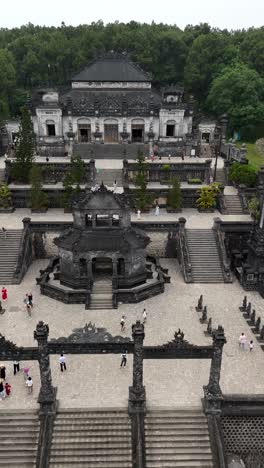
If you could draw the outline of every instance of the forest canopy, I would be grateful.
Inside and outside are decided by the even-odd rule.
[[[262,90],[264,85],[264,27],[245,30],[231,31],[212,28],[207,24],[188,25],[183,31],[175,25],[157,24],[143,24],[132,21],[127,24],[117,22],[106,25],[101,21],[89,25],[67,26],[63,23],[58,27],[45,27],[29,24],[18,28],[8,29],[0,28],[0,118],[4,119],[19,114],[19,110],[30,94],[33,88],[41,86],[64,87],[68,84],[71,76],[100,54],[113,50],[117,52],[125,52],[144,69],[152,74],[154,84],[160,86],[171,83],[184,85],[186,93],[194,96],[197,106],[202,112],[211,113],[217,117],[224,113],[229,114],[235,101],[236,108],[231,117],[230,122],[232,129],[241,130],[245,127],[245,112],[251,112],[256,102],[256,108],[250,120],[250,125],[261,127],[264,120],[263,109],[264,99]],[[252,78],[254,83],[247,88],[245,81]],[[253,98],[246,94],[253,91]],[[243,92],[239,94],[240,86]]]

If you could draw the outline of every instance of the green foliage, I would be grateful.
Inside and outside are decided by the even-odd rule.
[[[198,184],[202,183],[202,180],[199,178],[189,178],[188,181],[189,184]]]
[[[80,183],[84,182],[85,178],[85,164],[83,160],[82,160],[80,156],[76,155],[71,158],[71,174],[73,179],[76,184],[80,184]]]
[[[12,168],[12,175],[15,180],[19,182],[27,183],[29,179],[29,175],[32,165],[34,158],[35,138],[33,130],[33,127],[30,115],[27,109],[24,107],[22,110],[20,127],[19,136],[19,140],[16,151],[16,160]]]
[[[256,183],[257,176],[257,172],[255,168],[252,166],[248,164],[241,164],[236,162],[234,163],[233,163],[229,171],[229,179],[237,184],[243,184],[249,187],[254,187]]]
[[[172,208],[176,209],[180,209],[182,206],[182,197],[181,192],[180,183],[179,179],[176,177],[171,180],[171,187],[168,192],[167,201],[167,205]]]
[[[196,202],[197,206],[201,209],[209,209],[214,208],[216,204],[216,200],[217,196],[220,191],[220,184],[216,183],[213,183],[208,186],[203,187],[199,189],[199,197]]]
[[[208,96],[207,103],[210,110],[220,116],[224,113],[228,114],[229,126],[234,130],[241,130],[245,135],[247,129],[251,129],[256,125],[264,121],[264,81],[256,71],[241,63],[225,68],[221,73],[213,82]]]
[[[12,199],[11,193],[7,185],[5,184],[0,184],[0,208],[7,209],[11,207]]]
[[[8,117],[9,113],[10,98],[14,89],[15,85],[16,75],[16,71],[14,65],[14,59],[11,53],[5,49],[0,48],[0,53],[0,119],[4,119]]]
[[[29,205],[32,210],[40,210],[48,208],[49,202],[47,194],[42,191],[42,173],[41,168],[37,164],[33,164],[31,168],[29,178],[31,186],[29,197]]]
[[[170,165],[168,164],[163,164],[162,169],[164,171],[169,171],[170,169]]]
[[[248,208],[251,216],[257,221],[260,219],[260,210],[259,199],[258,201],[257,197],[252,197],[248,202]]]

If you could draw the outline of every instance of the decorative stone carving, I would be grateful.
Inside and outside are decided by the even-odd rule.
[[[219,329],[213,330],[212,334],[213,338],[213,357],[211,363],[209,382],[208,386],[204,387],[205,392],[205,396],[209,396],[211,395],[215,397],[221,396],[220,381],[221,368],[223,347],[226,342],[226,339],[224,333],[224,329],[222,326],[218,326]]]
[[[258,333],[259,333],[261,324],[261,319],[259,316],[255,323],[255,332]]]
[[[206,323],[207,321],[207,306],[205,306],[202,313],[202,317],[200,318],[200,322],[202,323]]]
[[[49,326],[42,321],[39,321],[36,327],[34,334],[34,338],[38,343],[38,358],[40,370],[41,386],[38,401],[41,404],[53,403],[56,397],[56,393],[55,389],[52,384],[52,383],[49,354],[48,344]]]
[[[82,328],[74,329],[72,334],[68,337],[61,337],[57,339],[51,339],[51,343],[88,343],[115,342],[124,343],[131,342],[131,339],[129,337],[115,336],[114,337],[108,332],[107,332],[106,328],[98,328],[91,321]]]
[[[243,306],[239,307],[239,309],[241,312],[245,312],[247,308],[247,296],[244,296],[243,303],[242,301],[242,305]]]

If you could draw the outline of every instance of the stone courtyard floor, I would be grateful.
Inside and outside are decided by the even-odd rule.
[[[185,284],[179,269],[177,261],[173,259],[161,259],[162,265],[168,267],[171,278],[171,284],[166,284],[165,293],[137,304],[129,305],[119,305],[118,310],[85,310],[83,305],[66,305],[41,295],[35,281],[39,268],[44,268],[48,260],[34,261],[21,285],[8,285],[8,301],[5,305],[6,312],[0,316],[0,332],[8,339],[21,346],[36,346],[32,335],[39,319],[49,324],[51,338],[67,336],[76,328],[82,327],[90,321],[99,327],[104,327],[113,335],[120,335],[120,320],[123,313],[127,316],[127,328],[125,336],[130,336],[132,324],[142,316],[142,309],[146,307],[148,315],[145,344],[162,344],[173,339],[174,332],[180,327],[184,332],[187,340],[196,345],[211,344],[211,339],[204,335],[205,325],[201,325],[199,321],[200,316],[194,309],[200,294],[204,294],[204,302],[208,307],[208,317],[212,317],[213,326],[220,324],[224,326],[228,344],[224,346],[221,386],[224,393],[264,394],[263,352],[238,308],[242,301],[244,293],[237,281],[232,284]],[[132,380],[132,355],[128,355],[128,363],[126,369],[120,369],[120,355],[86,355],[82,356],[66,356],[68,371],[61,374],[58,363],[58,356],[51,356],[51,363],[53,382],[58,388],[59,406],[72,408],[81,407],[102,407],[109,408],[127,406],[128,388]],[[144,380],[146,388],[148,406],[163,407],[197,406],[202,396],[202,386],[208,383],[210,362],[198,360],[149,360],[144,362]],[[39,388],[38,362],[21,363],[29,367],[34,383],[34,395],[27,395],[22,374],[12,376],[12,362],[6,362],[7,377],[12,386],[12,396],[0,402],[2,408],[17,408],[36,407]],[[261,315],[264,323],[264,301],[256,292],[246,294],[256,310],[256,316]],[[255,343],[254,352],[242,351],[238,348],[238,338],[243,330],[248,340],[253,339]],[[27,316],[23,300],[27,292],[33,292],[34,306],[31,318]]]

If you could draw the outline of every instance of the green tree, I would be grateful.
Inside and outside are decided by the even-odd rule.
[[[13,166],[12,174],[15,180],[19,182],[27,183],[29,179],[29,175],[34,159],[35,137],[33,130],[33,127],[30,114],[28,110],[24,107],[21,112],[21,119],[19,135],[19,139],[16,151],[16,160]]]
[[[29,178],[31,186],[29,197],[29,205],[32,210],[44,210],[48,208],[49,203],[47,194],[43,192],[42,187],[43,189],[42,180],[42,173],[41,169],[37,164],[33,164],[30,170]]]
[[[184,72],[186,89],[193,93],[199,102],[202,103],[207,96],[210,85],[212,81],[226,65],[233,63],[237,56],[238,52],[237,48],[232,43],[228,34],[223,34],[219,32],[210,32],[212,33],[199,35],[194,41],[189,51]]]
[[[139,150],[137,160],[137,173],[135,182],[136,188],[137,186],[135,203],[137,209],[142,210],[148,208],[151,203],[152,198],[150,194],[148,193],[147,188],[147,175],[148,165],[145,160],[143,153]]]
[[[12,198],[11,193],[7,185],[5,184],[0,184],[0,208],[7,209],[11,207],[12,202]]]
[[[71,173],[74,183],[78,184],[79,185],[83,182],[85,181],[85,164],[84,162],[79,155],[74,155],[76,156],[72,156],[71,161]]]
[[[229,125],[232,130],[239,130],[244,132],[258,124],[264,120],[264,81],[257,72],[245,65],[239,63],[234,66],[225,68],[222,72],[213,82],[208,96],[207,103],[210,110],[220,117],[225,112],[229,120]]]
[[[14,89],[16,81],[16,73],[14,65],[14,59],[11,53],[4,49],[0,49],[0,119],[6,119],[9,115],[10,95]]]
[[[179,179],[175,176],[171,181],[171,187],[168,192],[167,201],[168,208],[169,207],[175,209],[180,209],[182,206],[182,197],[180,183]]]

